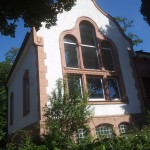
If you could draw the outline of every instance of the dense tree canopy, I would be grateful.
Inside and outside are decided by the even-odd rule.
[[[37,30],[43,25],[40,23],[45,22],[45,26],[46,28],[50,28],[51,26],[56,25],[57,18],[57,14],[61,13],[64,11],[62,10],[69,11],[75,4],[76,0],[24,0],[26,1],[18,0],[0,0],[0,31],[2,35],[9,35],[13,37],[15,36],[15,30],[17,26],[17,21],[18,23],[19,18],[22,18],[24,22],[24,26],[27,27],[32,27],[34,26]]]
[[[140,10],[142,15],[144,16],[144,20],[150,25],[150,4],[149,0],[141,0],[142,4],[141,5],[141,10]]]

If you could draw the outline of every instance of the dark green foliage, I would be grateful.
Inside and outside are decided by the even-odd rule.
[[[71,80],[67,77],[64,81],[60,80],[58,80],[56,84],[56,88],[52,93],[49,99],[50,104],[49,105],[49,106],[45,108],[45,116],[46,122],[45,120],[47,134],[45,136],[45,141],[51,150],[53,150],[56,148],[59,150],[63,150],[67,149],[68,150],[72,148],[72,147],[76,147],[75,140],[75,136],[74,136],[77,130],[81,128],[87,128],[86,124],[90,116],[89,110],[87,105],[88,95],[83,93],[82,95],[81,92],[81,87],[76,86],[77,84],[76,80],[77,79],[73,78],[72,79],[71,87],[69,87],[70,90],[68,91],[68,85],[66,80]]]
[[[118,16],[119,17],[115,17],[116,21],[118,22],[122,29],[125,34],[130,38],[132,42],[132,46],[136,46],[143,42],[144,41],[137,36],[137,35],[127,31],[132,27],[134,27],[134,23],[133,25],[134,21],[132,20],[128,20],[128,19],[124,17],[122,18]]]
[[[11,141],[11,142],[7,144],[7,150],[17,150],[15,149],[22,150],[48,150],[48,148],[46,148],[46,146],[41,143],[37,144],[36,145],[33,141],[33,137],[30,131],[28,130],[21,130],[17,132],[12,136]]]
[[[7,129],[6,124],[7,114],[6,116],[7,109],[6,111],[7,97],[5,85],[7,78],[8,73],[11,67],[10,63],[8,62],[0,62],[0,148],[1,148],[5,147],[6,141],[6,129]]]
[[[0,148],[4,148],[6,143],[6,139],[7,123],[7,95],[6,86],[5,88],[6,84],[7,78],[13,62],[14,62],[14,60],[18,51],[18,49],[17,48],[13,48],[11,49],[6,53],[6,57],[4,62],[0,62]]]
[[[141,13],[144,17],[144,19],[150,26],[150,13],[149,8],[150,10],[150,4],[149,0],[141,0],[142,4],[141,5],[141,10],[140,8]]]
[[[45,26],[46,28],[50,28],[51,26],[56,25],[57,17],[58,14],[63,12],[63,10],[68,11],[75,5],[76,0],[27,0],[23,1],[17,0],[1,0],[0,3],[0,31],[2,35],[9,35],[13,37],[15,37],[15,30],[17,26],[17,23],[20,18],[24,21],[24,26],[32,28],[34,26],[37,30],[42,26],[42,22],[45,22]]]

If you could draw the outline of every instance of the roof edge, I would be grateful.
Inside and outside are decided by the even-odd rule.
[[[98,5],[96,2],[96,0],[91,0],[94,4],[97,9],[103,14],[115,23],[115,24],[119,30],[120,32],[123,36],[130,44],[131,47],[132,45],[132,40],[124,33],[119,24],[114,18],[115,17],[113,17],[107,13],[99,6]]]
[[[17,55],[15,60],[11,68],[6,81],[6,86],[8,82],[17,64],[24,50],[25,46],[28,41],[30,37],[31,33],[27,32],[24,39],[22,44]]]

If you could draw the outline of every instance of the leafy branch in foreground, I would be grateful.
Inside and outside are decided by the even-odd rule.
[[[64,80],[59,79],[56,84],[56,89],[52,92],[50,97],[49,99],[49,103],[48,107],[45,107],[45,116],[46,122],[45,120],[46,131],[45,140],[50,139],[46,142],[50,145],[49,149],[55,149],[56,147],[61,150],[65,149],[69,150],[71,146],[72,145],[76,143],[75,140],[75,133],[76,133],[78,129],[82,128],[83,129],[87,129],[88,127],[86,123],[87,123],[90,117],[89,108],[89,106],[87,106],[88,94],[83,92],[81,95],[81,87],[79,87],[78,81],[76,77],[69,77]]]
[[[15,0],[11,1],[1,0],[0,3],[0,33],[3,35],[10,35],[11,37],[15,37],[15,32],[17,25],[17,23],[21,18],[24,22],[24,26],[32,28],[34,26],[37,30],[42,26],[42,22],[45,22],[45,26],[46,28],[50,28],[52,26],[56,25],[57,17],[58,14],[63,12],[63,10],[68,11],[75,5],[76,0],[24,0],[26,1]]]

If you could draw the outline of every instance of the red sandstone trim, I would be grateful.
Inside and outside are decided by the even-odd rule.
[[[37,76],[38,88],[37,90],[39,102],[39,112],[40,128],[40,134],[44,133],[44,130],[43,125],[44,119],[43,115],[44,115],[43,109],[47,103],[48,99],[48,94],[46,93],[46,89],[48,85],[48,80],[46,78],[47,68],[45,64],[46,55],[44,51],[44,42],[42,37],[37,36],[35,29],[34,27],[32,30],[33,34],[33,38],[34,44],[36,48],[36,57],[37,63],[36,61],[37,65]]]

